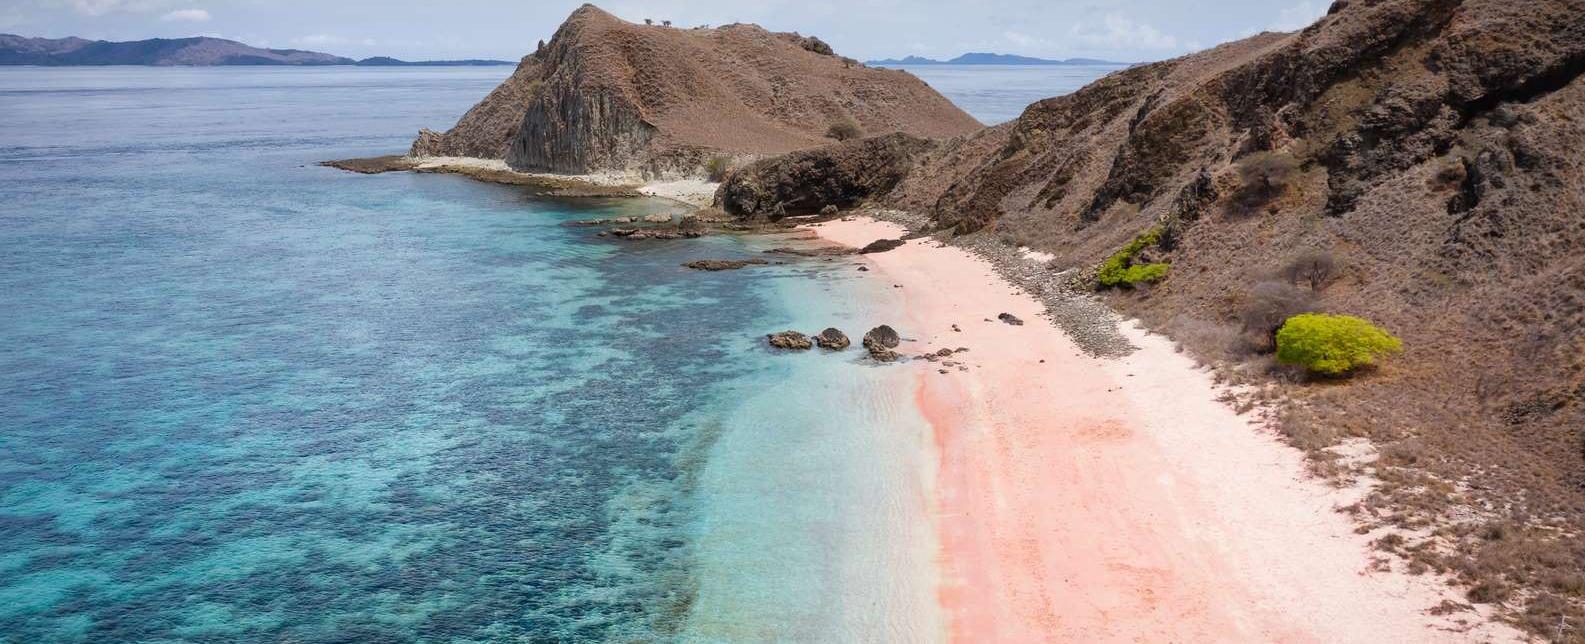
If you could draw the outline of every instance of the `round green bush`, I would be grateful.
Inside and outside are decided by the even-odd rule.
[[[1378,356],[1400,352],[1403,348],[1400,340],[1365,320],[1350,316],[1306,313],[1290,317],[1277,332],[1277,358],[1280,362],[1301,365],[1314,372],[1329,375],[1342,375],[1361,366],[1372,364]]]

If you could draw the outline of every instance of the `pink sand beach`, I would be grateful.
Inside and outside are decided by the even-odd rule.
[[[1124,324],[1124,334],[1140,349],[1125,359],[1098,359],[1084,355],[1066,335],[1043,318],[1040,303],[1003,281],[989,264],[965,251],[922,238],[891,252],[861,256],[875,276],[901,286],[907,318],[895,324],[906,339],[901,351],[913,355],[944,348],[968,347],[955,357],[968,371],[916,359],[896,368],[917,372],[916,401],[932,428],[939,458],[931,477],[941,583],[938,594],[952,641],[1084,642],[1119,641],[1380,642],[1521,641],[1516,632],[1467,611],[1437,617],[1428,612],[1446,599],[1462,601],[1461,591],[1432,576],[1375,570],[1370,542],[1338,508],[1353,501],[1359,492],[1335,488],[1306,474],[1302,454],[1217,400],[1219,390],[1208,375],[1166,340]],[[903,234],[901,227],[862,217],[812,226],[821,238],[852,247]],[[1005,311],[1025,320],[1023,327],[996,320]]]

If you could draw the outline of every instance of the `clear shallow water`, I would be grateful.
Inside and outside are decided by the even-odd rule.
[[[1041,99],[1068,94],[1112,72],[1127,68],[1127,65],[1073,65],[1051,66],[989,65],[925,65],[897,67],[914,74],[983,123],[995,125],[1017,118],[1028,105]]]
[[[763,242],[732,238],[614,245],[565,220],[666,210],[665,202],[564,202],[450,176],[394,174],[366,177],[312,166],[315,160],[401,151],[419,126],[444,127],[510,71],[503,69],[10,69],[0,72],[0,318],[0,632],[5,641],[359,641],[931,639],[941,632],[934,609],[933,546],[916,506],[928,487],[928,451],[905,371],[866,367],[847,356],[773,356],[759,345],[764,331],[839,325],[855,335],[898,309],[896,293],[837,260],[707,275],[679,268],[688,258],[748,256]]]

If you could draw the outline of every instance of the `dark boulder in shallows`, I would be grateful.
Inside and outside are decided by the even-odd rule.
[[[833,350],[843,350],[850,346],[850,339],[841,331],[835,328],[827,328],[814,337],[814,341],[822,348]]]
[[[1020,326],[1025,323],[1019,318],[1009,313],[1002,313],[998,315],[998,319],[1009,325]]]
[[[872,242],[860,249],[859,253],[864,254],[879,253],[889,251],[897,248],[903,246],[905,242],[900,239],[881,239]]]
[[[901,339],[897,332],[887,325],[881,325],[866,333],[863,339],[863,345],[873,359],[884,362],[891,362],[897,360],[899,356],[893,349],[899,346]]]
[[[807,350],[812,348],[813,344],[808,337],[799,332],[789,330],[784,332],[768,334],[766,339],[772,347],[780,349],[797,350]]]
[[[901,339],[899,334],[891,327],[887,325],[881,325],[871,329],[863,338],[864,346],[869,347],[873,344],[887,349],[896,348],[900,343]]]

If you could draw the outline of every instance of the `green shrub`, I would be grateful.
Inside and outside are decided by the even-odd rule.
[[[1400,352],[1403,348],[1400,340],[1360,318],[1342,315],[1302,314],[1289,318],[1277,332],[1277,358],[1280,362],[1301,365],[1314,372],[1329,375],[1342,375],[1359,367],[1372,364],[1378,356]]]
[[[1169,271],[1170,265],[1166,263],[1155,263],[1139,265],[1131,265],[1132,260],[1147,247],[1159,243],[1165,229],[1158,225],[1144,232],[1133,240],[1122,249],[1105,260],[1097,273],[1097,280],[1101,287],[1131,286],[1135,284],[1154,282],[1164,278]]]
[[[724,181],[732,168],[732,161],[729,157],[717,156],[708,160],[705,166],[708,180],[714,183],[720,183]]]

